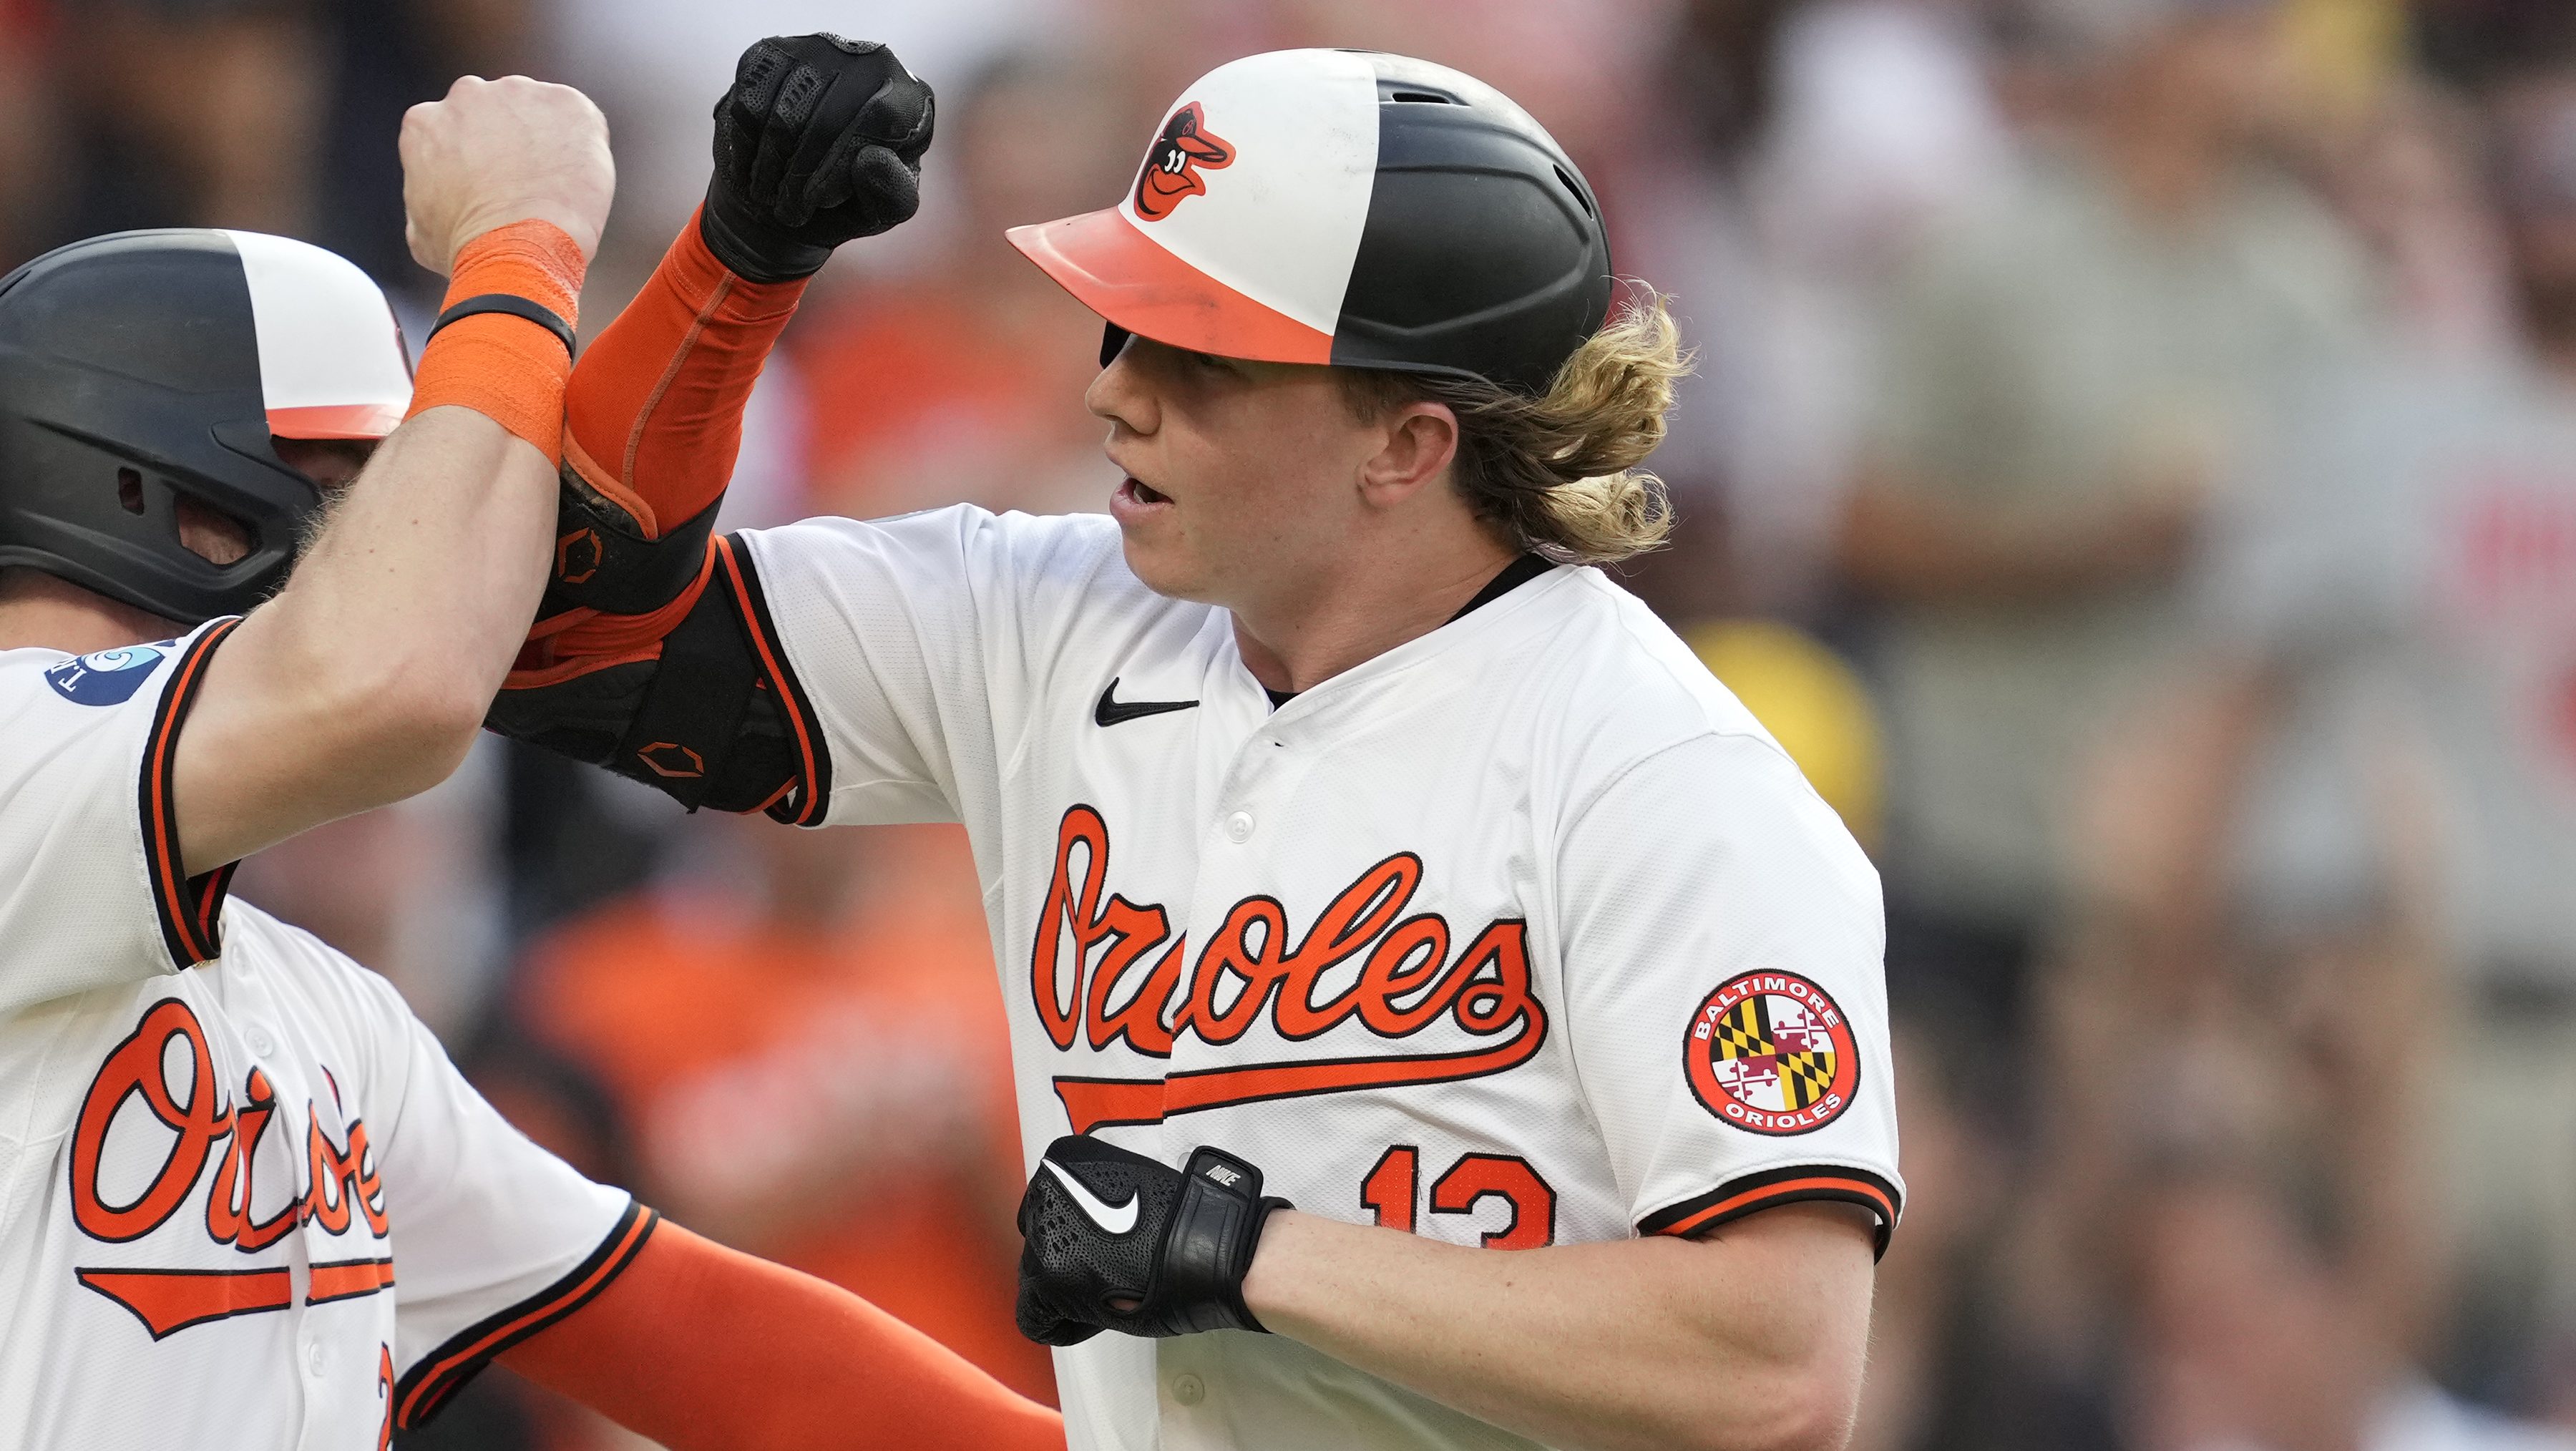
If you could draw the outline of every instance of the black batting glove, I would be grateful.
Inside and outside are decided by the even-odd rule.
[[[1141,1336],[1165,1337],[1218,1329],[1264,1330],[1242,1301],[1242,1284],[1270,1211],[1291,1206],[1284,1199],[1261,1197],[1261,1171],[1223,1151],[1201,1146],[1180,1171],[1088,1136],[1062,1136],[1049,1146],[1022,1202],[1017,1220],[1024,1239],[1017,1310],[1018,1327],[1034,1342],[1072,1346],[1107,1328]]]
[[[880,43],[817,34],[763,39],[742,53],[734,83],[715,108],[714,171],[701,217],[701,234],[719,262],[755,283],[785,281],[814,274],[841,242],[881,233],[910,218],[917,209],[920,162],[933,136],[933,92]]]

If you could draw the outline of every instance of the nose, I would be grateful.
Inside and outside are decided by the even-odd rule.
[[[1129,433],[1149,436],[1159,425],[1159,408],[1136,357],[1140,350],[1137,340],[1131,339],[1102,370],[1087,388],[1084,401],[1088,411]]]

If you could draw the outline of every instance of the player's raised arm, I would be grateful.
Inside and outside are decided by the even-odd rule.
[[[442,780],[463,758],[537,603],[552,535],[562,390],[570,369],[575,299],[609,205],[614,181],[604,121],[580,92],[523,78],[469,79],[407,115],[401,139],[411,248],[422,263],[453,277],[446,311],[424,350],[409,420],[383,443],[336,508],[284,590],[234,628],[208,662],[172,759],[171,791],[184,870],[200,875],[316,824],[403,798]]]
[[[709,193],[636,300],[586,349],[566,393],[565,462],[553,576],[526,649],[490,714],[493,728],[655,785],[690,805],[816,820],[826,775],[819,732],[780,663],[751,564],[711,529],[738,450],[742,413],[762,365],[812,277],[839,243],[880,233],[910,218],[918,202],[918,171],[935,129],[933,93],[881,45],[821,34],[763,39],[745,51],[716,112]]]

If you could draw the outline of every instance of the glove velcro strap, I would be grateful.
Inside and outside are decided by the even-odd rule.
[[[666,607],[698,580],[705,569],[709,541],[721,499],[656,539],[642,539],[630,514],[586,485],[568,463],[562,471],[554,561],[539,618],[549,618],[578,607],[616,615],[645,615]]]
[[[1268,1214],[1276,1208],[1290,1207],[1285,1200],[1261,1197],[1262,1173],[1247,1162],[1213,1148],[1200,1147],[1188,1162],[1149,1301],[1163,1307],[1167,1331],[1182,1334],[1219,1329],[1239,1329],[1267,1333],[1242,1300],[1242,1287]]]

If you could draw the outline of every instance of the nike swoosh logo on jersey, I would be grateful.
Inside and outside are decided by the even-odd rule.
[[[1041,1162],[1068,1191],[1087,1217],[1105,1232],[1115,1235],[1123,1235],[1131,1231],[1137,1223],[1141,1196],[1132,1192],[1123,1205],[1112,1207],[1096,1196],[1053,1160],[1049,1159]]]
[[[1175,701],[1117,701],[1114,694],[1118,681],[1114,677],[1096,703],[1094,715],[1095,724],[1105,728],[1138,718],[1195,708],[1201,703],[1197,700]]]

